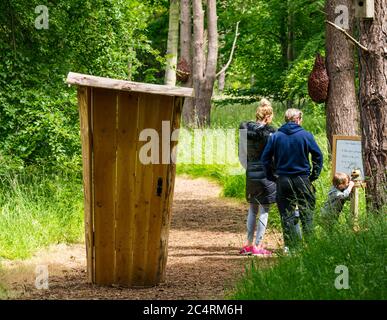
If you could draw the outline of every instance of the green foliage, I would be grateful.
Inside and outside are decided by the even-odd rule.
[[[46,4],[49,11],[49,29],[35,29],[35,6],[43,4],[36,0],[5,0],[0,3],[0,156],[0,256],[10,258],[23,258],[29,256],[37,249],[50,243],[78,241],[82,239],[83,230],[82,223],[81,152],[76,92],[75,88],[69,88],[64,81],[69,71],[126,79],[128,75],[128,63],[130,63],[132,79],[153,81],[155,71],[147,66],[143,56],[160,64],[162,60],[145,33],[152,16],[166,4],[161,1],[117,0],[72,0],[52,1]]]
[[[319,33],[312,37],[302,50],[300,54],[297,58],[293,63],[291,68],[288,71],[285,77],[284,86],[283,91],[286,97],[290,99],[302,99],[310,104],[314,104],[311,100],[308,95],[307,80],[314,65],[315,57],[316,52],[320,51],[320,53],[324,54],[324,50],[320,50],[323,46],[324,42],[323,33]]]
[[[21,160],[24,166],[33,165],[53,165],[59,170],[80,171],[80,158],[79,119],[74,94],[70,95],[67,91],[58,91],[54,98],[51,97],[49,92],[45,92],[32,89],[26,89],[18,92],[13,91],[9,92],[7,96],[3,95],[0,96],[2,126],[0,128],[0,148],[7,154]]]
[[[292,99],[297,98],[302,99],[309,98],[308,95],[307,82],[306,80],[309,74],[313,67],[314,58],[309,58],[311,59],[299,60],[297,61],[294,66],[289,72],[286,76],[284,84],[284,92],[286,96]]]
[[[226,92],[236,95],[248,95],[269,96],[280,101],[307,98],[306,83],[316,51],[322,52],[324,48],[324,24],[325,17],[323,11],[324,1],[316,1],[298,0],[292,1],[274,0],[270,1],[260,0],[247,0],[230,1],[224,0],[219,6],[219,21],[221,33],[220,62],[224,64],[228,57],[234,35],[232,31],[237,21],[241,21],[240,26],[240,34],[234,60],[227,73]],[[289,31],[293,32],[294,36],[293,40],[288,38]],[[290,47],[293,52],[293,58],[287,54]],[[250,92],[246,93],[247,88]]]
[[[152,40],[151,43],[153,50],[157,53],[156,60],[154,55],[144,51],[141,52],[141,66],[138,73],[137,80],[142,82],[164,84],[164,70],[166,62],[167,41],[168,37],[169,15],[169,0],[146,0],[147,4],[152,10],[152,15],[148,20],[148,26],[143,33],[147,38]],[[161,56],[157,54],[161,53]]]
[[[79,177],[72,175],[57,175],[47,174],[42,170],[33,171],[20,174],[12,173],[0,174],[0,257],[11,259],[29,257],[38,249],[53,243],[70,243],[82,241],[83,235],[83,204],[82,183]]]
[[[338,299],[386,299],[387,293],[385,258],[383,254],[385,250],[387,221],[384,216],[370,214],[362,216],[360,223],[360,231],[356,232],[347,224],[340,224],[328,229],[318,228],[315,236],[297,252],[290,256],[280,256],[276,264],[268,268],[263,267],[263,263],[258,260],[251,260],[251,266],[247,268],[246,273],[236,286],[235,291],[229,295],[231,299],[255,299],[259,300],[274,299],[309,299],[313,300]],[[348,270],[348,279],[349,289],[336,290],[335,281],[343,272],[334,273],[337,266],[346,266]]]
[[[2,30],[0,34],[0,150],[5,154],[14,156],[23,161],[23,165],[42,165],[60,170],[80,170],[80,146],[78,116],[76,105],[75,89],[67,87],[64,82],[67,73],[71,71],[124,79],[128,77],[128,63],[131,67],[132,80],[158,83],[162,83],[165,58],[160,57],[166,50],[169,2],[165,0],[121,0],[95,1],[68,0],[49,2],[49,28],[40,30],[35,29],[35,6],[42,4],[37,0],[7,0],[0,3],[0,23]],[[234,59],[228,71],[228,87],[236,93],[246,95],[247,88],[251,97],[245,100],[250,103],[259,96],[272,96],[282,100],[288,98],[300,99],[306,104],[306,78],[312,63],[315,51],[323,49],[324,18],[321,11],[322,1],[299,0],[290,2],[277,0],[268,2],[263,0],[233,1],[218,1],[220,44],[219,69],[228,59],[234,37],[236,21],[240,21],[240,34]],[[295,61],[288,61],[286,56],[287,44],[287,23],[289,14],[294,16],[293,30],[295,35],[294,45]],[[251,88],[250,81],[253,75],[255,83]]]
[[[80,170],[80,154],[79,119],[76,104],[76,92],[74,88],[68,88],[64,81],[69,71],[126,79],[128,75],[128,61],[132,65],[131,73],[135,81],[140,69],[148,80],[155,80],[149,76],[153,71],[147,71],[140,57],[144,53],[158,59],[158,51],[152,48],[151,43],[144,34],[154,8],[142,1],[134,0],[85,1],[73,0],[55,1],[47,4],[49,12],[49,29],[35,29],[35,20],[38,15],[33,10],[42,3],[36,0],[28,1],[17,1],[7,0],[0,3],[0,25],[2,29],[0,36],[0,148],[4,154],[12,156],[22,160],[24,166],[32,165],[41,165],[59,170]]]

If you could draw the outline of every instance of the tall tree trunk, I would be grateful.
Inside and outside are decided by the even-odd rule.
[[[204,49],[205,45],[204,40],[204,13],[201,0],[193,0],[194,24],[194,48],[193,71],[193,85],[195,92],[195,104],[194,108],[196,117],[196,122],[197,126],[202,127],[210,124],[211,99],[216,75],[216,71],[218,52],[218,38],[217,23],[216,0],[207,0],[207,15],[208,37],[208,50],[206,58]]]
[[[193,0],[193,20],[194,24],[193,29],[194,47],[193,64],[193,87],[195,92],[194,111],[196,119],[197,110],[199,106],[199,97],[204,81],[205,83],[204,72],[204,13],[201,0]]]
[[[360,82],[360,107],[361,113],[362,135],[363,160],[365,168],[365,174],[368,178],[366,191],[368,211],[377,210],[381,211],[386,210],[387,200],[387,177],[386,173],[387,163],[387,49],[386,45],[387,33],[387,0],[375,0],[375,18],[372,20],[360,20],[360,40],[361,44],[368,48],[368,52],[360,51],[360,68],[359,72]]]
[[[218,79],[218,89],[221,94],[224,91],[225,85],[226,72],[224,71],[222,71],[219,76]]]
[[[169,19],[168,43],[167,46],[167,59],[165,77],[165,85],[176,85],[176,76],[177,56],[179,37],[179,26],[180,4],[180,0],[170,0]]]
[[[327,137],[329,141],[329,150],[331,153],[332,139],[332,135],[357,135],[359,130],[358,119],[358,109],[355,86],[355,74],[354,47],[352,43],[347,39],[343,33],[327,24],[326,27],[326,63],[328,75],[330,80],[327,100],[326,105],[326,119]],[[346,31],[350,34],[353,34],[354,18],[353,0],[326,0],[325,10],[328,20],[334,23],[339,14],[334,11],[340,5],[344,5],[349,9],[348,24],[349,29]]]
[[[180,59],[184,59],[188,63],[191,73],[187,82],[182,85],[185,87],[192,87],[193,82],[192,79],[192,31],[191,0],[181,0],[180,7],[181,5],[180,18]],[[184,104],[182,113],[183,121],[186,126],[189,126],[193,124],[195,120],[194,113],[194,100],[191,98],[185,98]]]

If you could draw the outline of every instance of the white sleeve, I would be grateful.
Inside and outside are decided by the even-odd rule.
[[[342,198],[348,198],[349,197],[351,192],[350,192],[348,188],[346,189],[342,192]]]

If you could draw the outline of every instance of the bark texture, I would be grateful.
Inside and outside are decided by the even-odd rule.
[[[187,87],[192,87],[193,83],[192,78],[192,12],[191,8],[192,6],[191,0],[181,0],[180,29],[180,59],[186,61],[190,70],[190,75],[187,81],[181,85]],[[183,122],[186,126],[190,126],[195,121],[194,112],[194,99],[190,98],[186,98],[184,104],[182,114]]]
[[[368,212],[378,210],[385,213],[387,202],[387,177],[386,173],[387,163],[387,0],[375,0],[375,15],[374,19],[364,19],[360,20],[360,40],[361,44],[368,48],[369,52],[360,51],[360,68],[359,72],[360,82],[360,105],[361,117],[363,158],[365,173],[367,177],[367,186],[366,191]]]
[[[167,60],[165,76],[165,84],[175,86],[176,84],[176,76],[177,56],[179,40],[179,27],[180,5],[180,0],[170,0],[169,23],[168,39],[167,48]]]
[[[193,0],[194,26],[194,47],[193,70],[193,85],[195,92],[195,102],[194,109],[196,126],[200,127],[209,126],[210,124],[211,99],[215,82],[218,53],[218,38],[217,21],[216,0],[207,0],[207,26],[208,48],[205,52],[204,12],[201,0]],[[205,53],[207,50],[207,57]]]
[[[328,95],[326,105],[326,119],[327,137],[329,141],[329,152],[331,152],[332,140],[332,135],[346,135],[350,136],[359,134],[359,114],[355,86],[355,66],[354,45],[347,39],[343,33],[327,24],[326,27],[326,64],[329,80],[329,84]],[[354,9],[352,0],[326,0],[325,11],[327,15],[327,20],[333,23],[340,13],[335,13],[335,9],[340,5],[346,5],[349,9],[349,28],[348,33],[352,35],[354,24]]]

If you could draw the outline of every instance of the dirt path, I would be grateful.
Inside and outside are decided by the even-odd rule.
[[[226,292],[243,272],[247,257],[238,256],[238,252],[245,238],[245,222],[247,205],[232,200],[219,198],[221,187],[204,179],[192,179],[180,176],[176,180],[172,222],[170,233],[166,282],[155,287],[143,289],[132,289],[117,287],[97,287],[86,282],[86,270],[85,249],[83,244],[69,245],[56,245],[36,254],[33,258],[23,261],[2,261],[3,273],[0,283],[5,283],[8,288],[10,298],[31,299],[223,299]],[[49,290],[39,290],[35,288],[35,268],[39,265],[48,265],[49,275]],[[280,245],[278,234],[268,232],[266,239],[268,248],[275,249]],[[269,263],[271,259],[264,258],[260,260],[263,265]]]

